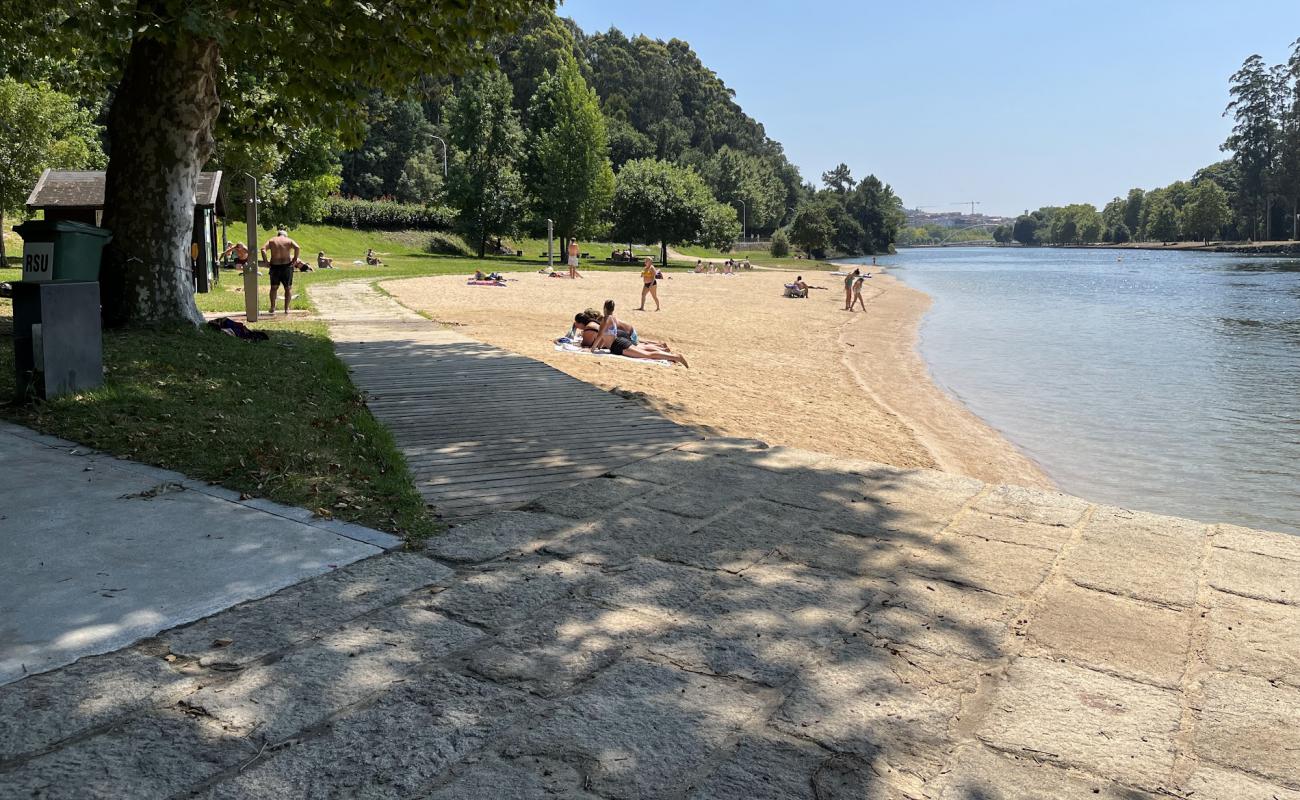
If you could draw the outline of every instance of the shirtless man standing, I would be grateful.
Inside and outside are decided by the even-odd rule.
[[[300,247],[293,239],[289,238],[285,229],[279,229],[276,236],[268,240],[259,251],[262,256],[267,256],[269,250],[270,276],[270,315],[275,313],[277,286],[284,285],[284,314],[288,314],[292,294],[291,290],[293,279],[294,265],[300,256]]]

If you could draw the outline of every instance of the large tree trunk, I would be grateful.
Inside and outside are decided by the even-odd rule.
[[[123,77],[113,102],[108,127],[111,155],[106,178],[103,226],[113,232],[113,239],[105,253],[101,279],[106,324],[155,326],[203,323],[194,301],[190,252],[196,186],[201,168],[213,150],[212,129],[220,108],[216,88],[219,48],[213,40],[194,40],[181,34],[177,41],[133,40]],[[141,0],[141,13],[149,13],[152,4]]]
[[[0,209],[0,268],[7,267],[7,255],[3,233],[5,229],[4,226],[4,214],[3,209]]]
[[[661,240],[661,263],[664,268],[668,267],[668,262],[667,245],[666,240]]]

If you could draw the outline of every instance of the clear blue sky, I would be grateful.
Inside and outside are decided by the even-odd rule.
[[[589,33],[614,26],[629,34],[685,39],[734,91],[744,110],[766,126],[808,180],[844,160],[857,178],[872,172],[893,185],[908,206],[933,203],[954,211],[953,201],[980,200],[983,213],[1003,214],[1071,202],[1103,203],[1130,188],[1164,185],[1223,157],[1218,149],[1231,125],[1221,114],[1227,102],[1227,80],[1247,56],[1257,52],[1270,63],[1285,61],[1289,44],[1300,36],[1299,0],[1067,2],[935,2],[824,0],[773,3],[766,0],[566,0],[559,10]]]

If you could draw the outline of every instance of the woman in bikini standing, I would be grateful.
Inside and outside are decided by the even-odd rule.
[[[657,294],[657,274],[651,258],[647,257],[644,261],[643,269],[641,275],[643,282],[643,288],[641,296],[641,304],[638,310],[645,311],[645,301],[647,294],[653,297],[656,304],[656,311],[660,311],[660,304]]]

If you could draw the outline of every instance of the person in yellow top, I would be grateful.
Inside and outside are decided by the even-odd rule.
[[[651,258],[648,257],[644,259],[644,264],[641,276],[643,280],[643,288],[641,296],[641,305],[638,310],[645,311],[645,301],[648,293],[654,299],[656,306],[656,311],[660,311],[660,304],[657,294],[657,273]]]

